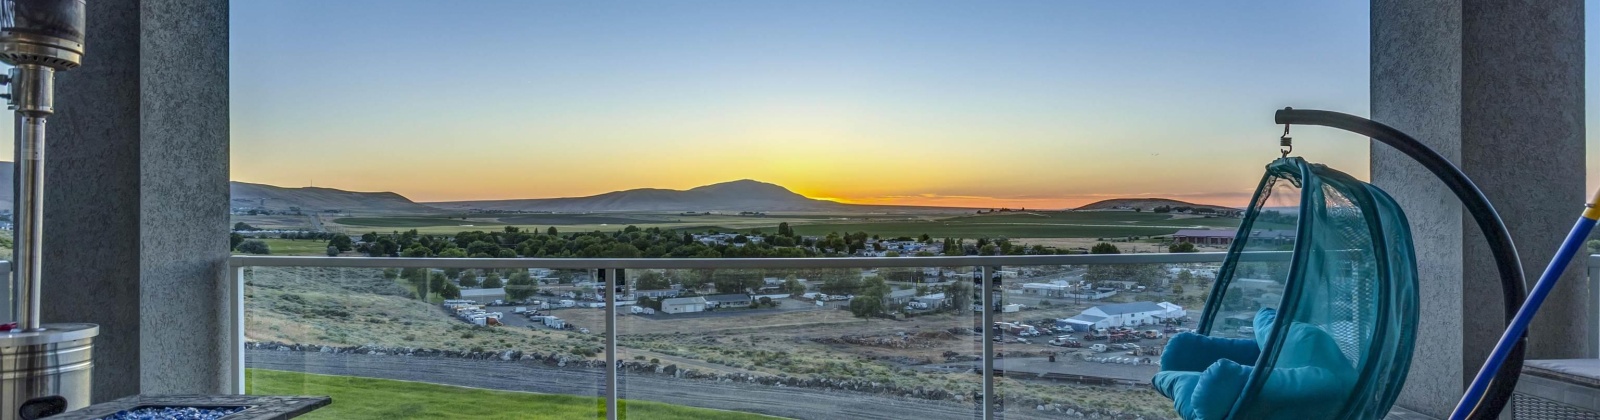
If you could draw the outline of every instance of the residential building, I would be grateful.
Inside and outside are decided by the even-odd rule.
[[[704,299],[708,308],[742,307],[750,305],[753,301],[752,295],[743,293],[738,293],[734,294],[722,294],[705,296]]]
[[[686,297],[684,298],[673,298],[667,299],[662,302],[662,312],[670,314],[701,312],[706,310],[708,306],[707,300],[702,297]]]

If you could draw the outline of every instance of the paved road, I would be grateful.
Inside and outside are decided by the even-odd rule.
[[[621,397],[699,407],[757,413],[799,419],[879,419],[968,420],[976,418],[973,405],[906,399],[858,393],[728,382],[694,381],[654,375],[630,375],[621,378]],[[523,363],[444,358],[247,350],[247,366],[254,368],[416,381],[501,390],[580,395],[601,395],[604,376],[600,370],[570,369]],[[1007,413],[1011,419],[1049,418],[1040,413],[1027,409]]]
[[[326,232],[326,229],[323,223],[319,214],[314,213],[310,214],[308,218],[311,225],[311,231],[316,232]]]

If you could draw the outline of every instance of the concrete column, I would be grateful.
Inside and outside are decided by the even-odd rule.
[[[1531,286],[1580,212],[1584,201],[1583,5],[1581,1],[1515,2],[1480,0],[1445,1],[1373,0],[1371,11],[1371,116],[1411,134],[1454,161],[1477,182],[1504,217],[1520,251]],[[1412,221],[1422,280],[1422,319],[1413,367],[1399,405],[1434,416],[1446,416],[1504,328],[1499,280],[1482,235],[1451,194],[1426,170],[1385,145],[1372,144],[1372,181],[1395,196]],[[1581,260],[1570,268],[1533,327],[1529,358],[1579,357],[1593,351],[1580,320],[1591,310],[1582,298],[1588,287]]]
[[[221,0],[89,1],[87,50],[83,67],[62,74],[57,84],[57,116],[51,123],[47,156],[46,227],[43,316],[46,322],[94,322],[102,327],[96,344],[95,401],[104,401],[138,393],[214,393],[226,390],[223,278],[227,254],[228,158],[227,0]]]

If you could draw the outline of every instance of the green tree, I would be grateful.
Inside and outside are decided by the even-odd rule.
[[[873,298],[869,295],[857,296],[850,301],[849,308],[850,312],[856,317],[863,318],[869,318],[884,313],[884,306],[881,298]]]
[[[1194,277],[1188,269],[1182,269],[1177,273],[1176,278],[1177,283],[1182,284],[1192,282],[1194,279]]]
[[[1101,242],[1093,246],[1090,251],[1091,254],[1121,254],[1120,250],[1114,245],[1105,242]]]
[[[459,299],[461,296],[461,292],[460,288],[453,284],[446,282],[439,293],[442,298],[447,299]]]
[[[1194,244],[1186,242],[1169,245],[1168,249],[1170,253],[1190,253],[1197,252]]]
[[[329,241],[329,246],[337,248],[341,252],[346,252],[354,249],[354,245],[352,240],[347,234],[335,234]]]
[[[1172,292],[1175,294],[1180,295],[1184,294],[1185,290],[1182,284],[1175,284],[1172,288]]]
[[[951,308],[957,311],[968,311],[975,300],[974,286],[965,280],[959,280],[945,286],[944,292],[946,297],[946,302],[948,302]]]
[[[467,255],[466,251],[460,248],[453,248],[447,248],[442,251],[438,253],[437,257],[444,258],[467,258]]]
[[[552,226],[547,229],[546,234],[552,236],[558,236],[559,234],[558,230],[553,226]]]
[[[860,277],[853,274],[845,274],[835,276],[825,279],[823,284],[819,289],[820,292],[831,295],[859,294],[862,284]]]
[[[503,288],[505,285],[497,274],[488,274],[483,282],[482,287],[491,289],[496,288]]]
[[[671,278],[660,272],[656,271],[645,271],[635,279],[636,283],[635,285],[637,290],[659,290],[671,288]]]
[[[340,252],[338,248],[334,246],[328,246],[326,249],[326,255],[330,257],[334,257],[338,256]]]
[[[791,296],[798,296],[806,293],[806,286],[800,282],[795,275],[792,274],[787,276],[783,285],[783,290]]]
[[[469,270],[463,272],[458,281],[462,287],[471,288],[475,288],[481,285],[477,275]]]
[[[428,275],[428,290],[437,293],[442,292],[444,286],[450,284],[446,276],[441,272],[430,272]]]
[[[514,300],[521,300],[529,298],[537,294],[538,290],[537,281],[531,277],[526,269],[519,269],[512,273],[505,286],[505,290],[508,298]]]
[[[420,245],[413,245],[401,253],[401,257],[416,258],[425,258],[430,256],[431,252],[429,249]]]
[[[271,254],[270,247],[264,241],[251,239],[253,240],[245,240],[237,246],[237,251],[249,254],[266,255]]]
[[[244,222],[238,222],[233,225],[233,231],[256,231],[261,230]]]
[[[235,250],[241,243],[245,241],[245,237],[243,235],[236,233],[230,233],[230,251]],[[7,248],[11,248],[9,245]]]

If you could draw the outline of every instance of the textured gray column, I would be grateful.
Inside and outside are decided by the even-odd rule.
[[[44,317],[47,322],[78,321],[101,324],[101,336],[97,341],[94,397],[98,402],[138,393],[213,393],[225,390],[227,372],[223,369],[224,315],[222,278],[227,251],[228,151],[227,0],[89,1],[87,52],[83,67],[65,73],[58,82],[57,117],[52,123],[48,148]]]
[[[1542,2],[1448,1],[1376,1],[1372,1],[1371,117],[1412,134],[1461,166],[1496,204],[1517,243],[1530,281],[1537,279],[1584,203],[1583,38],[1582,2],[1574,0]],[[1413,369],[1399,404],[1437,417],[1448,413],[1504,328],[1499,280],[1481,233],[1452,196],[1425,170],[1386,146],[1372,145],[1372,180],[1393,194],[1410,216],[1415,234],[1422,280],[1422,322]],[[1581,298],[1587,287],[1581,260],[1570,269],[1535,323],[1529,358],[1579,357],[1591,350],[1583,326],[1575,322],[1590,310]]]
[[[229,253],[229,225],[228,0],[142,0],[141,5],[140,70],[140,168],[141,296],[141,392],[154,394],[213,393],[228,391],[224,343],[229,343],[223,278]]]
[[[88,1],[86,52],[82,67],[61,74],[56,84],[57,113],[47,126],[42,315],[44,322],[92,322],[100,325],[100,336],[96,338],[93,394],[97,402],[138,393],[140,370],[140,321],[139,138],[139,3],[128,1]]]

